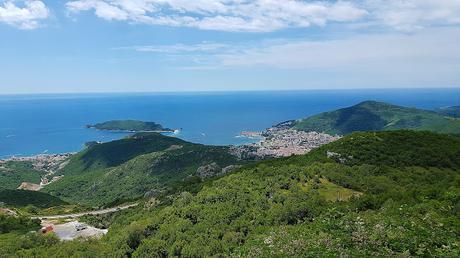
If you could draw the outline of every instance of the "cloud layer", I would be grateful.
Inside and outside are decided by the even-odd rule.
[[[48,18],[49,14],[49,10],[46,6],[42,1],[31,0],[27,1],[15,1],[9,0],[0,4],[0,22],[1,22],[17,27],[21,29],[34,29],[40,26],[40,21]],[[21,4],[17,6],[16,2],[20,2]]]
[[[445,69],[452,68],[460,69],[460,53],[457,48],[460,41],[460,29],[454,28],[432,29],[417,33],[409,34],[401,34],[397,33],[385,34],[355,35],[343,39],[314,41],[308,40],[288,40],[262,46],[242,47],[238,50],[219,54],[215,56],[221,66],[235,66],[239,67],[262,66],[287,69],[336,69],[365,70],[369,69],[376,70],[394,70],[395,68],[414,69],[423,67],[437,69],[436,67]]]
[[[307,27],[313,25],[323,26],[329,22],[348,22],[355,21],[366,15],[367,11],[356,7],[352,4],[344,1],[334,2],[321,1],[315,2],[308,2],[293,0],[252,0],[246,1],[234,0],[132,0],[81,0],[68,2],[66,7],[72,12],[77,12],[93,10],[98,17],[108,20],[116,20],[157,25],[182,26],[209,30],[232,31],[263,32],[292,27]]]
[[[106,20],[126,21],[132,23],[196,28],[206,30],[246,32],[269,32],[289,28],[304,28],[312,26],[324,26],[330,23],[356,24],[360,26],[365,26],[389,28],[394,30],[409,32],[432,26],[460,25],[460,0],[320,0],[316,1],[298,0],[155,0],[67,0],[65,5],[68,12],[76,14],[87,11],[93,12],[96,16]],[[40,26],[40,22],[48,18],[50,11],[44,2],[52,0],[0,0],[0,22],[24,29],[33,29]]]
[[[367,0],[362,3],[370,12],[373,21],[400,31],[411,31],[431,26],[442,25],[456,25],[460,24],[460,0]]]
[[[224,44],[208,42],[188,45],[158,45],[117,48],[117,50],[133,50],[145,53],[150,52],[156,58],[179,68],[189,70],[220,70],[237,69],[250,70],[256,68],[306,71],[311,72],[325,72],[365,78],[374,75],[377,80],[387,81],[393,78],[415,82],[452,80],[457,77],[460,69],[460,53],[457,46],[460,41],[460,28],[432,28],[409,34],[394,33],[380,34],[354,35],[339,39],[312,40],[308,39],[290,39],[234,44]]]
[[[403,31],[409,31],[433,25],[445,25],[460,24],[460,0],[377,0],[341,1],[265,0],[168,0],[78,0],[68,2],[67,7],[71,12],[94,11],[98,17],[108,20],[115,20],[156,25],[181,26],[210,30],[227,31],[266,32],[287,28],[304,28],[312,25],[323,26],[330,22],[349,23],[364,23],[368,25],[383,26]]]

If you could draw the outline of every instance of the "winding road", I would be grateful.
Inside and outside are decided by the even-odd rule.
[[[55,219],[70,218],[76,218],[81,217],[87,215],[97,215],[110,213],[134,207],[138,205],[138,202],[134,204],[124,205],[111,208],[93,211],[89,211],[85,212],[71,214],[55,215],[45,216],[41,216],[31,217],[32,219],[49,220]]]

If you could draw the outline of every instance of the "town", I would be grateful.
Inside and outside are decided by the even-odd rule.
[[[74,153],[65,153],[63,154],[42,154],[33,156],[25,157],[13,157],[6,159],[0,161],[0,169],[7,170],[9,169],[5,166],[10,162],[27,162],[31,164],[34,170],[46,172],[41,179],[40,184],[36,184],[28,182],[22,182],[18,189],[37,191],[46,185],[56,181],[62,178],[62,176],[54,176],[55,172],[64,167],[68,163],[69,159]]]
[[[288,127],[282,124],[269,128],[262,132],[244,132],[240,135],[253,138],[260,137],[260,141],[255,143],[239,146],[232,146],[232,153],[242,159],[261,159],[269,157],[285,157],[293,155],[300,155],[305,154],[312,150],[312,149],[331,142],[340,139],[340,136],[333,136],[328,134],[316,132],[308,132],[296,130]]]

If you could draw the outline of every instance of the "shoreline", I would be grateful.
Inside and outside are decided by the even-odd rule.
[[[18,154],[6,155],[0,156],[0,161],[6,162],[9,161],[20,161],[26,159],[36,159],[42,157],[63,156],[68,155],[70,156],[78,153],[86,148],[85,144],[89,142],[85,142],[80,150],[76,151],[65,152],[55,153],[47,153],[27,154]],[[149,133],[172,134],[168,136],[173,136],[177,135],[183,130],[177,129],[169,131],[140,131],[118,130],[107,130],[99,129],[92,127],[88,127],[88,129],[94,129],[98,131],[114,133],[121,133],[133,134],[140,133]],[[106,143],[104,142],[97,142],[100,143]]]
[[[63,153],[45,153],[39,154],[27,155],[21,156],[23,155],[18,155],[4,156],[0,157],[0,164],[1,162],[20,161],[30,161],[39,159],[44,158],[48,158],[65,157],[63,156],[69,157],[78,153],[79,152],[65,152]]]

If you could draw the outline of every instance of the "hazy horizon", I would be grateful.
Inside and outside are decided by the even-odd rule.
[[[437,91],[446,90],[460,90],[460,86],[453,86],[451,87],[438,87],[440,88],[432,87],[404,87],[398,88],[394,87],[378,88],[317,88],[295,89],[238,89],[234,90],[230,89],[214,90],[213,89],[207,90],[192,90],[160,91],[162,90],[154,91],[86,91],[52,92],[0,92],[0,96],[41,95],[86,95],[115,94],[113,95],[122,94],[135,94],[133,95],[142,94],[191,94],[198,93],[196,94],[217,93],[244,93],[283,92],[297,92],[320,91],[380,91],[399,90],[403,91],[408,90],[433,90]]]

